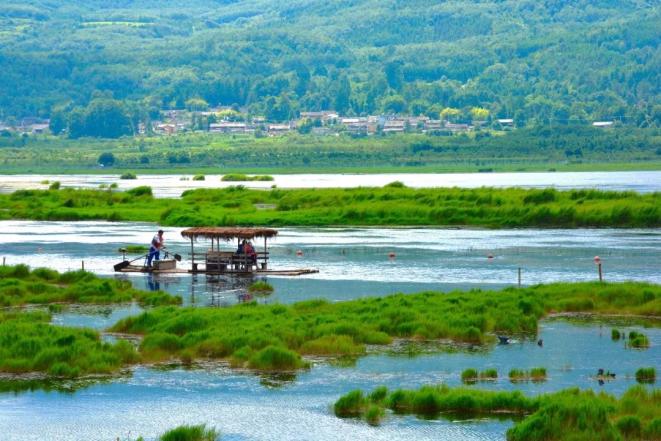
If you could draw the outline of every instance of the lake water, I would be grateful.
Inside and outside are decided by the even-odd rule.
[[[342,188],[363,186],[380,187],[394,181],[400,181],[408,186],[417,188],[428,187],[452,187],[473,188],[485,186],[502,188],[507,187],[542,188],[553,187],[560,189],[596,188],[601,190],[634,191],[644,193],[661,191],[661,171],[631,171],[629,172],[560,172],[496,173],[464,173],[342,174],[305,174],[273,175],[275,181],[257,182],[224,182],[220,180],[222,175],[207,175],[205,181],[191,181],[192,175],[139,175],[137,180],[120,180],[118,174],[98,175],[0,175],[0,193],[8,193],[20,189],[45,189],[49,187],[41,181],[59,181],[63,187],[82,188],[97,188],[101,185],[117,184],[120,191],[143,185],[151,186],[156,197],[179,197],[184,190],[196,188],[219,188],[241,184],[251,188],[269,188],[273,185],[283,188]]]
[[[440,383],[459,386],[461,370],[497,368],[501,377],[496,383],[482,383],[475,387],[503,390],[520,389],[531,395],[571,387],[591,388],[619,394],[635,383],[634,370],[644,366],[661,366],[661,329],[623,323],[607,324],[544,320],[540,328],[543,348],[528,339],[511,345],[482,348],[416,347],[417,356],[410,356],[406,347],[398,353],[377,352],[345,365],[332,362],[316,362],[311,369],[290,377],[269,377],[234,371],[219,364],[189,369],[177,367],[168,370],[139,367],[130,376],[89,386],[72,393],[35,391],[0,394],[0,427],[4,428],[2,440],[134,440],[141,434],[151,441],[167,429],[182,424],[207,423],[220,429],[224,440],[439,440],[502,440],[511,420],[480,419],[467,421],[435,420],[388,416],[381,427],[373,428],[359,421],[338,419],[332,415],[331,406],[340,395],[354,389],[370,390],[382,384],[394,388]],[[661,229],[514,230],[371,228],[281,229],[277,238],[269,242],[273,268],[317,267],[320,273],[301,277],[267,277],[276,293],[257,302],[290,302],[322,297],[334,301],[399,292],[478,288],[492,289],[517,284],[517,268],[523,268],[523,284],[596,279],[594,255],[602,257],[606,280],[639,280],[661,283]],[[122,259],[116,249],[126,245],[148,243],[158,226],[142,223],[0,221],[0,254],[9,264],[22,263],[64,270],[79,268],[84,259],[86,269],[111,277],[126,277],[142,289],[159,288],[182,296],[187,305],[229,305],[242,301],[251,278],[208,278],[204,276],[178,275],[155,277],[144,275],[114,275],[112,265]],[[72,309],[55,315],[53,323],[104,329],[121,318],[141,312],[136,305]],[[632,350],[610,340],[611,325],[625,331],[642,330],[651,340],[648,350]],[[546,366],[550,378],[544,383],[512,384],[505,378],[510,368],[528,368]],[[171,250],[184,254],[183,266],[187,266],[188,243],[180,235],[180,228],[166,228],[166,243]],[[600,386],[593,377],[599,367],[617,372],[617,379]]]
[[[489,349],[431,353],[418,356],[375,354],[359,359],[353,366],[344,367],[328,363],[319,363],[292,378],[278,379],[237,372],[221,366],[192,369],[175,368],[170,370],[137,368],[131,377],[82,389],[74,393],[64,393],[39,391],[0,395],[0,427],[11,428],[3,432],[3,440],[12,441],[45,440],[134,440],[140,434],[153,441],[163,431],[180,424],[207,423],[221,430],[224,440],[440,440],[502,440],[511,421],[482,419],[465,421],[439,420],[422,420],[411,416],[405,417],[388,416],[380,427],[373,428],[362,422],[338,419],[332,415],[331,406],[338,397],[353,389],[371,390],[378,386],[415,388],[428,384],[445,383],[454,386],[460,385],[460,371],[469,367],[481,369],[496,368],[501,378],[494,383],[482,383],[474,387],[502,390],[519,389],[530,395],[576,386],[620,394],[634,383],[633,374],[639,366],[661,366],[661,332],[660,328],[642,329],[650,338],[652,347],[645,351],[625,349],[623,343],[610,341],[610,326],[582,325],[555,320],[542,322],[540,336],[545,341],[542,348],[529,341]],[[546,383],[518,383],[514,386],[505,378],[510,368],[529,368],[546,366],[549,378]],[[593,377],[599,368],[609,369],[617,374],[616,379],[600,386]],[[627,331],[640,327],[619,327]]]
[[[518,267],[522,268],[522,284],[532,284],[565,281],[596,280],[597,273],[593,258],[598,255],[602,260],[605,279],[614,281],[637,280],[661,283],[661,229],[582,229],[560,230],[517,229],[513,230],[378,228],[286,228],[269,244],[272,269],[317,268],[320,273],[297,277],[266,277],[275,288],[275,294],[259,301],[275,301],[287,303],[313,298],[325,298],[335,302],[365,296],[409,292],[479,288],[493,289],[518,284]],[[47,266],[61,271],[79,269],[84,261],[86,269],[99,274],[114,275],[112,265],[121,261],[120,247],[131,244],[148,244],[158,226],[145,223],[1,221],[0,226],[0,254],[9,264],[26,263],[33,267]],[[160,288],[183,297],[185,302],[200,305],[236,303],[253,280],[249,278],[178,275],[156,276],[122,274],[141,289]],[[189,268],[189,242],[181,237],[179,228],[165,228],[165,240],[170,250],[183,255],[182,268]],[[208,245],[202,241],[198,245],[202,251]]]

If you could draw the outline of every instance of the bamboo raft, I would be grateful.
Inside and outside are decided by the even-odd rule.
[[[274,237],[278,234],[277,230],[268,228],[204,227],[186,229],[181,233],[183,237],[190,239],[191,249],[191,269],[176,268],[176,264],[182,257],[175,253],[175,259],[167,259],[155,261],[153,267],[149,267],[124,260],[115,266],[115,271],[125,273],[182,274],[237,275],[258,275],[295,276],[318,273],[317,269],[311,268],[289,269],[278,270],[269,268],[269,253],[267,249],[267,239]],[[242,240],[252,240],[256,238],[264,238],[264,251],[256,252],[252,255],[241,254],[231,251],[221,250],[220,241],[228,242],[237,238],[237,249]],[[201,238],[211,240],[211,248],[203,252],[195,252],[195,242]]]

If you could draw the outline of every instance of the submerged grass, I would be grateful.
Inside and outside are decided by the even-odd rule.
[[[468,417],[483,415],[498,415],[507,414],[526,416],[507,431],[507,440],[512,441],[535,440],[578,440],[658,439],[661,434],[661,390],[648,390],[638,385],[630,389],[619,399],[603,393],[597,394],[591,391],[581,391],[576,388],[531,398],[518,391],[510,392],[499,392],[462,388],[450,388],[444,385],[436,386],[425,386],[417,390],[397,390],[388,393],[383,387],[379,388],[379,399],[373,399],[373,393],[366,397],[361,390],[352,391],[338,399],[334,406],[335,416],[365,418],[371,424],[377,424],[387,408],[397,414],[411,414],[434,418],[446,414]]]
[[[183,425],[168,431],[159,437],[159,441],[215,441],[220,437],[220,433],[213,428],[207,428],[206,425]]]
[[[0,195],[0,219],[71,220],[87,220],[91,219],[149,221],[171,226],[268,225],[275,226],[380,225],[463,225],[505,228],[532,226],[550,228],[599,227],[661,227],[661,193],[644,194],[590,190],[559,191],[552,189],[541,190],[480,188],[476,189],[443,188],[427,189],[412,189],[397,184],[380,188],[260,190],[252,190],[237,186],[220,189],[201,189],[185,191],[180,199],[153,199],[150,187],[140,187],[124,192],[108,190],[19,190],[10,195]],[[272,209],[258,209],[266,206]]]
[[[115,373],[128,364],[137,363],[139,357],[132,345],[126,341],[119,341],[111,344],[102,342],[98,333],[94,330],[81,328],[71,328],[51,325],[49,314],[35,312],[31,313],[18,312],[16,313],[0,313],[0,372],[18,374],[38,372],[45,374],[52,378],[71,378],[94,374],[110,374]]]
[[[134,288],[130,281],[101,278],[89,272],[81,271],[75,271],[62,273],[46,268],[39,268],[32,270],[26,265],[0,266],[0,306],[19,306],[29,304],[69,303],[102,304],[136,301],[144,306],[181,304],[181,297],[175,297],[161,291],[153,292],[142,291]]]
[[[499,291],[479,291],[444,293],[427,292],[409,295],[398,294],[381,298],[368,298],[336,303],[319,300],[313,300],[287,305],[259,305],[252,303],[219,309],[161,307],[122,320],[112,327],[113,331],[145,335],[139,350],[146,360],[161,361],[173,358],[187,358],[228,359],[235,365],[267,370],[291,369],[304,365],[293,355],[363,355],[367,345],[384,345],[396,338],[427,340],[446,339],[468,344],[483,344],[494,340],[493,333],[536,334],[538,320],[548,313],[573,311],[661,316],[661,286],[631,282],[626,283],[587,283],[540,285],[524,289],[509,288]]]

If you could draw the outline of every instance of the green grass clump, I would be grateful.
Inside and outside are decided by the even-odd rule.
[[[620,340],[621,336],[621,334],[619,330],[614,328],[611,331],[611,338],[613,341],[617,341]]]
[[[255,281],[257,282],[253,282],[248,288],[249,293],[257,293],[266,294],[271,293],[275,290],[274,289],[272,285],[265,281]]]
[[[631,331],[629,334],[629,340],[628,345],[633,348],[644,349],[649,348],[650,344],[648,337],[644,334],[636,331]]]
[[[73,378],[93,374],[114,374],[127,364],[138,362],[139,357],[132,345],[123,339],[114,344],[102,342],[98,333],[90,329],[55,326],[50,324],[50,315],[43,313],[21,313],[0,313],[0,372],[18,374],[37,372],[53,377],[62,378]]]
[[[133,180],[137,179],[137,177],[135,173],[131,172],[126,172],[120,175],[120,179],[125,180]]]
[[[194,176],[193,176],[192,180],[195,181],[205,181],[205,175],[201,174],[199,174]]]
[[[272,181],[275,179],[269,175],[258,175],[250,176],[250,175],[234,173],[235,174],[227,174],[221,177],[221,181],[232,182],[239,182],[260,181]]]
[[[220,437],[220,433],[213,428],[207,428],[206,425],[183,425],[168,431],[159,437],[159,441],[215,441]]]
[[[397,187],[336,189],[288,189],[254,190],[235,186],[221,189],[198,189],[185,191],[179,199],[152,199],[150,187],[139,187],[123,192],[66,189],[58,192],[35,190],[19,190],[9,195],[0,195],[0,219],[79,220],[91,219],[149,221],[171,226],[213,226],[234,225],[303,226],[352,225],[469,225],[495,228],[536,227],[570,228],[587,227],[661,227],[661,193],[644,194],[587,190],[565,191],[485,188],[473,189],[446,188],[418,189]],[[256,210],[255,204],[277,207],[273,210]]]
[[[358,390],[354,390],[338,399],[334,405],[334,412],[337,417],[354,417],[362,415],[364,412],[368,402],[364,396],[362,391]]]
[[[149,247],[148,246],[140,245],[128,245],[124,247],[123,247],[126,251],[127,253],[132,254],[145,254],[149,251]]]
[[[661,431],[661,390],[648,390],[640,386],[631,387],[619,400],[605,393],[597,394],[590,390],[582,391],[576,388],[534,397],[526,397],[520,391],[506,392],[483,391],[470,388],[450,388],[445,385],[435,386],[424,386],[417,390],[396,390],[377,400],[366,399],[362,391],[356,390],[341,397],[335,404],[335,415],[339,417],[361,417],[376,425],[381,418],[376,408],[391,410],[396,414],[411,414],[434,418],[448,414],[465,417],[510,415],[518,417],[514,425],[507,433],[507,441],[550,440],[565,441],[639,439],[657,439]]]
[[[275,371],[296,370],[309,365],[304,362],[299,354],[286,348],[270,345],[256,352],[249,360],[248,367],[253,369]]]
[[[496,369],[487,369],[481,372],[480,371],[479,377],[481,381],[494,380],[498,379],[498,374]]]
[[[537,367],[529,370],[529,371],[517,369],[511,369],[508,376],[511,382],[517,382],[528,381],[539,382],[546,381],[547,377],[547,373],[545,368],[541,367]]]
[[[476,369],[471,368],[464,370],[461,375],[461,378],[462,382],[467,383],[473,383],[477,382],[478,378],[478,372]]]
[[[49,186],[49,190],[59,190],[61,186],[61,183],[58,181],[53,181]]]
[[[173,296],[161,291],[152,292],[138,290],[133,287],[130,281],[96,277],[93,273],[82,271],[74,271],[62,273],[44,268],[38,268],[31,271],[27,265],[0,266],[0,306],[16,306],[30,304],[68,303],[101,304],[118,303],[136,301],[144,306],[181,304],[181,298]]]
[[[366,345],[388,345],[394,338],[415,339],[448,339],[469,345],[495,342],[494,334],[536,334],[538,321],[549,312],[573,311],[577,304],[591,303],[590,312],[612,312],[638,314],[642,311],[651,316],[661,316],[658,293],[661,287],[643,283],[594,283],[540,285],[524,288],[507,288],[500,291],[479,291],[442,293],[428,292],[406,295],[400,294],[377,298],[367,298],[335,303],[319,300],[311,300],[288,305],[259,305],[252,303],[218,309],[161,307],[122,320],[112,327],[113,331],[144,335],[140,353],[148,360],[159,361],[180,357],[181,351],[188,351],[194,358],[235,360],[238,366],[248,365],[253,355],[268,346],[282,347],[301,355],[362,355],[366,353]],[[653,292],[654,300],[644,299],[641,292]],[[531,379],[531,372],[523,372],[523,379]]]
[[[656,379],[656,371],[654,367],[648,367],[646,368],[640,368],[635,372],[636,381],[640,383],[654,383]]]

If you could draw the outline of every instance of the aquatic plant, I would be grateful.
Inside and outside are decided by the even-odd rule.
[[[358,390],[350,392],[338,399],[334,405],[334,412],[336,416],[343,417],[347,417],[360,416],[365,410],[367,403],[362,391]]]
[[[479,377],[481,381],[490,380],[495,380],[498,378],[498,374],[496,369],[487,369],[485,370],[480,372]]]
[[[650,345],[648,337],[644,334],[636,331],[631,331],[629,334],[629,341],[628,343],[629,347],[643,349],[649,348]]]
[[[464,370],[461,375],[461,378],[462,382],[467,383],[473,383],[477,382],[478,378],[478,372],[476,369],[471,368]]]
[[[149,251],[149,247],[142,245],[128,245],[123,248],[125,249],[127,253],[132,254],[145,254]]]
[[[641,194],[630,192],[619,192],[575,190],[571,191],[481,188],[477,189],[444,188],[422,189],[395,187],[339,189],[274,189],[267,191],[236,187],[220,189],[197,189],[185,191],[179,199],[152,199],[150,187],[139,187],[123,192],[66,189],[58,192],[38,190],[19,190],[9,195],[0,195],[0,219],[74,220],[91,219],[149,221],[171,226],[222,225],[317,226],[338,225],[468,225],[501,228],[533,226],[549,228],[606,227],[661,227],[661,193]],[[276,208],[255,210],[256,204]]]
[[[72,378],[93,374],[112,374],[117,372],[123,367],[138,361],[139,357],[132,345],[123,339],[113,343],[106,343],[101,341],[99,333],[91,329],[62,327],[50,324],[50,314],[35,312],[17,312],[15,313],[0,313],[0,372],[18,374],[37,372],[45,374],[52,378]]]
[[[126,172],[120,175],[120,179],[125,180],[133,180],[137,179],[137,177],[135,173],[131,172]]]
[[[49,190],[59,190],[61,186],[61,183],[58,181],[53,181],[49,186]]]
[[[642,383],[654,383],[656,379],[656,371],[654,367],[649,367],[645,368],[640,368],[636,371],[635,376],[637,382]]]
[[[507,415],[518,416],[512,428],[507,431],[508,441],[551,440],[565,441],[636,439],[657,439],[661,431],[661,391],[636,386],[630,389],[619,399],[603,393],[596,394],[590,390],[584,391],[574,388],[535,397],[526,397],[520,391],[506,392],[485,391],[469,388],[451,388],[445,385],[433,386],[424,386],[417,390],[396,390],[386,394],[385,398],[375,401],[365,397],[362,391],[355,390],[339,398],[334,405],[335,416],[365,418],[371,424],[378,424],[386,408],[399,415],[413,414],[433,419],[446,414],[465,417]]]
[[[272,293],[274,289],[272,285],[265,281],[256,281],[249,285],[248,290],[251,293],[256,293],[267,294]]]
[[[205,179],[205,175],[201,174],[200,174],[193,176],[192,180],[195,181],[204,181]]]
[[[221,177],[221,181],[232,182],[239,182],[260,181],[272,181],[275,179],[269,175],[258,175],[252,176],[244,174],[232,173],[234,174],[227,174]]]
[[[29,304],[71,303],[104,304],[136,301],[144,306],[181,304],[181,297],[170,295],[162,291],[151,292],[134,289],[130,281],[98,277],[91,273],[83,271],[73,271],[62,273],[44,268],[38,268],[31,271],[27,265],[6,266],[0,267],[0,306],[13,306]]]
[[[159,437],[159,441],[215,441],[220,438],[220,433],[213,428],[208,428],[203,424],[201,425],[183,425],[168,431]]]
[[[611,339],[614,341],[620,340],[621,336],[620,331],[617,329],[613,328],[611,331]]]
[[[156,361],[178,358],[185,349],[196,358],[235,360],[236,366],[249,366],[254,354],[271,345],[303,355],[362,355],[366,353],[366,345],[388,345],[394,338],[417,339],[449,339],[465,345],[487,344],[495,341],[494,334],[536,334],[538,321],[549,312],[573,311],[576,304],[590,303],[590,312],[612,312],[660,316],[661,287],[643,283],[594,283],[540,285],[526,288],[507,288],[500,291],[479,291],[442,293],[428,292],[406,295],[400,294],[377,298],[365,298],[335,303],[319,300],[311,300],[288,305],[259,305],[251,303],[218,309],[162,307],[147,311],[140,315],[123,319],[112,327],[113,331],[145,335],[140,350],[145,359]],[[535,369],[512,378],[543,380],[546,372]],[[643,298],[642,291],[654,293],[653,300]],[[482,379],[491,378],[494,373],[484,371]],[[254,367],[267,368],[264,364],[253,362]]]
[[[511,369],[508,375],[511,382],[515,382],[528,381],[538,382],[545,381],[547,377],[546,369],[542,367],[537,367],[529,370],[528,371],[519,369]]]

